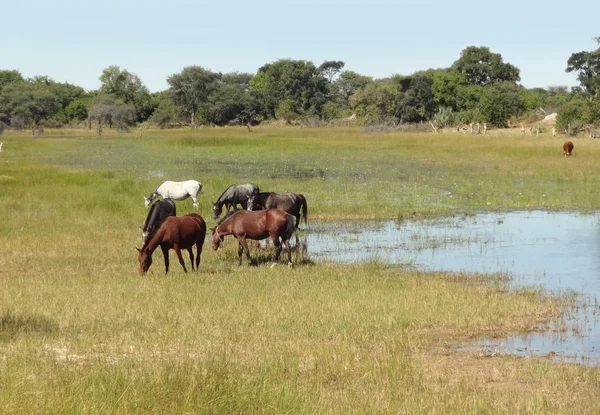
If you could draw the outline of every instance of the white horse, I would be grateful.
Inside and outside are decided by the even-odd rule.
[[[198,206],[197,195],[202,191],[202,184],[194,179],[180,182],[166,181],[160,185],[152,192],[148,198],[144,197],[146,209],[150,206],[153,200],[159,196],[163,198],[169,198],[173,200],[184,200],[191,196],[193,201],[193,205],[197,210]]]

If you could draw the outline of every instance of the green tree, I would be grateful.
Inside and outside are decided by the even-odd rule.
[[[174,101],[172,91],[168,90],[155,94],[154,99],[156,108],[150,118],[150,122],[157,125],[161,128],[166,128],[179,119],[178,111]]]
[[[257,96],[267,116],[271,117],[275,116],[275,111],[282,100],[290,100],[296,112],[303,114],[321,115],[322,107],[326,101],[329,93],[328,82],[312,62],[300,60],[282,59],[259,68],[258,72],[250,82],[250,88]]]
[[[189,117],[192,126],[196,127],[196,115],[202,103],[206,103],[211,93],[217,88],[218,74],[212,72],[200,66],[187,66],[180,73],[169,76],[167,80],[171,90],[175,104],[180,107],[183,113]]]
[[[136,118],[139,122],[146,120],[151,114],[154,109],[151,104],[150,93],[141,80],[137,75],[126,70],[121,70],[119,66],[113,65],[104,69],[100,78],[101,84],[100,91],[105,94],[110,94],[121,100],[126,104],[132,105],[135,108]]]
[[[206,103],[201,104],[199,111],[199,119],[204,123],[220,125],[225,125],[232,121],[236,120],[241,123],[248,123],[250,114],[257,111],[258,107],[252,95],[237,83],[218,84],[218,85],[208,98]]]
[[[61,109],[58,101],[56,97],[49,88],[45,85],[26,82],[11,83],[5,86],[0,93],[0,120],[8,123],[14,115],[22,117],[25,123],[31,125],[39,125],[42,121],[50,118],[57,113]]]
[[[278,120],[284,120],[288,122],[297,119],[299,115],[294,107],[294,103],[289,99],[283,99],[279,104],[275,112],[275,115]]]
[[[467,77],[463,74],[451,69],[436,70],[433,73],[431,89],[434,103],[438,107],[448,107],[455,111],[463,110],[463,104],[460,100],[460,89],[468,85]]]
[[[600,37],[596,37],[595,40],[599,47],[595,50],[590,52],[586,51],[578,52],[571,55],[567,62],[566,72],[570,73],[571,72],[577,73],[577,78],[584,92],[597,97],[600,93]]]
[[[419,72],[407,77],[398,76],[393,78],[399,85],[400,91],[403,93],[399,103],[398,114],[401,122],[407,122],[411,123],[428,120],[432,117],[435,110],[435,106],[432,91],[433,78],[431,72]]]
[[[483,93],[481,97],[479,107],[482,117],[492,125],[498,127],[508,127],[508,120],[511,116],[520,114],[523,110],[523,102],[522,104],[519,88],[515,83],[507,81],[483,89]]]
[[[341,72],[345,65],[344,61],[324,61],[318,68],[319,73],[324,77],[331,83],[333,82],[335,77]]]
[[[389,79],[371,82],[350,97],[350,107],[363,123],[369,124],[392,121],[397,122],[400,112],[400,104],[403,96],[398,83],[391,82]]]
[[[340,96],[344,103],[348,104],[350,97],[356,93],[360,90],[365,88],[369,83],[373,82],[372,78],[364,76],[352,71],[343,71],[338,78],[334,83],[336,89],[336,93]]]
[[[504,63],[501,55],[497,53],[493,53],[486,47],[469,46],[462,51],[459,59],[452,65],[452,69],[466,76],[468,83],[482,86],[494,84],[502,82],[516,82],[520,80],[519,69],[510,63]]]
[[[20,72],[16,70],[0,70],[0,91],[6,86],[11,84],[18,83],[24,83],[25,81]]]

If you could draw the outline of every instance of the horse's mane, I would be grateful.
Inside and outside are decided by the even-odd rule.
[[[143,228],[144,231],[147,231],[146,230],[151,218],[153,217],[153,214],[157,208],[159,202],[156,202],[151,205],[151,206],[145,222]]]
[[[226,220],[230,219],[233,215],[239,211],[244,210],[242,209],[234,209],[234,210],[227,212],[227,214],[217,222],[217,225],[219,225],[223,224]]]
[[[237,186],[236,184],[233,184],[231,185],[226,189],[222,193],[217,200],[217,204],[219,202],[221,202],[221,198],[225,195],[224,194],[228,192],[232,187]]]

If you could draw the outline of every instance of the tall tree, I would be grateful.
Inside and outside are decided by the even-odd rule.
[[[13,83],[4,87],[0,93],[0,120],[6,122],[16,115],[23,117],[25,123],[33,125],[38,125],[44,120],[48,119],[57,113],[61,109],[57,98],[47,86],[26,82],[21,83]]]
[[[319,72],[331,83],[333,82],[336,75],[341,72],[345,65],[344,61],[324,61],[318,68]]]
[[[137,75],[126,70],[121,70],[119,66],[113,65],[105,69],[100,77],[101,85],[100,92],[112,95],[117,98],[122,100],[124,103],[132,105],[135,109],[137,121],[142,121],[146,119],[150,116],[153,109],[150,104],[150,93],[141,80]]]
[[[364,88],[374,80],[370,77],[364,76],[352,71],[347,70],[343,71],[335,82],[337,88],[343,99],[347,104],[350,97],[360,90]]]
[[[200,66],[187,66],[180,73],[174,74],[167,78],[167,81],[173,94],[173,98],[175,102],[189,118],[192,126],[196,126],[196,115],[202,102],[207,102],[209,96],[217,87],[218,74],[211,71]]]
[[[259,69],[257,73],[250,82],[251,91],[255,92],[260,97],[262,105],[268,116],[275,116],[275,110],[283,100],[289,100],[295,112],[302,114],[320,114],[329,92],[327,86],[328,82],[312,62],[300,60],[282,59],[273,63],[265,65]]]
[[[0,70],[0,91],[6,86],[14,83],[18,83],[25,82],[25,80],[19,71],[15,70]]]
[[[518,68],[509,63],[504,63],[501,55],[497,53],[493,53],[486,47],[469,46],[462,51],[459,59],[453,64],[452,68],[458,72],[464,74],[470,84],[484,86],[507,81],[512,82],[516,82],[520,80],[520,73]]]
[[[597,97],[600,93],[600,36],[594,39],[598,45],[597,49],[589,52],[585,51],[573,53],[568,60],[567,65],[566,72],[570,73],[571,72],[577,73],[577,78],[584,92]]]

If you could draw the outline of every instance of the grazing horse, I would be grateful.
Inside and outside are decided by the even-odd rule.
[[[281,193],[281,194],[270,192],[260,192],[253,202],[254,209],[264,209],[279,208],[290,214],[296,218],[295,228],[299,230],[299,226],[301,214],[306,225],[307,221],[307,203],[306,199],[302,194],[290,193]]]
[[[152,202],[156,197],[160,196],[174,200],[180,201],[191,197],[193,201],[193,205],[197,210],[198,206],[197,195],[202,191],[202,184],[194,179],[180,182],[165,181],[152,192],[148,198],[144,197],[145,201],[145,206],[149,207]]]
[[[571,154],[574,147],[573,143],[570,141],[566,141],[563,145],[563,155],[566,156],[570,156],[573,154]]]
[[[225,236],[232,235],[236,237],[239,243],[238,250],[238,264],[241,265],[242,257],[242,252],[245,252],[249,265],[252,264],[246,239],[257,240],[262,240],[270,236],[276,249],[273,259],[274,265],[278,261],[282,249],[281,245],[283,242],[288,254],[288,266],[292,266],[291,247],[289,241],[294,233],[294,221],[293,217],[282,210],[278,209],[266,209],[268,210],[255,211],[241,210],[236,212],[221,224],[212,229],[213,249],[217,250],[222,244]]]
[[[239,203],[243,209],[251,209],[253,204],[249,204],[249,201],[253,200],[259,192],[259,188],[255,185],[251,183],[247,184],[234,184],[228,187],[221,195],[216,202],[213,202],[213,219],[217,219],[221,215],[223,206],[224,204],[228,212],[232,207],[234,210]]]
[[[142,229],[142,238],[145,244],[149,240],[164,221],[170,216],[176,216],[176,207],[174,202],[170,198],[166,198],[152,204]]]
[[[206,234],[206,225],[203,219],[198,215],[193,213],[182,217],[171,216],[167,218],[149,241],[140,249],[136,248],[139,253],[140,272],[143,274],[147,272],[152,263],[152,255],[158,246],[160,246],[164,256],[165,268],[165,275],[169,271],[169,260],[168,253],[169,249],[174,249],[178,257],[180,263],[186,273],[188,272],[181,254],[182,249],[188,250],[192,268],[194,271],[194,257],[192,249],[196,244],[196,262],[195,260],[196,271],[198,271],[204,241]]]

